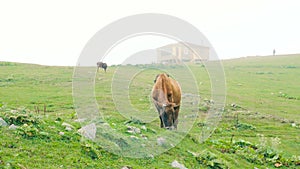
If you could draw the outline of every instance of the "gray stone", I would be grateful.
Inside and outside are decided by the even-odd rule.
[[[158,137],[160,138],[157,138],[157,144],[161,146],[165,144],[166,144],[166,140],[162,137]]]
[[[94,123],[87,125],[78,130],[78,134],[79,133],[84,136],[88,138],[93,140],[94,139],[96,138],[96,127],[95,123]]]
[[[141,134],[141,136],[140,134],[141,138],[144,138],[142,139],[147,140],[148,139],[146,135]]]
[[[142,131],[138,128],[133,126],[127,126],[127,132],[129,133],[136,134],[140,134],[141,132]]]
[[[8,126],[7,122],[5,121],[0,117],[0,126]]]
[[[15,130],[19,127],[17,126],[13,124],[12,123],[9,127],[10,130]]]
[[[15,110],[11,110],[11,113],[17,113],[19,111]]]
[[[73,121],[78,122],[80,123],[85,121],[87,119],[83,118],[80,118]]]
[[[71,131],[76,128],[70,124],[69,124],[65,122],[64,123],[63,121],[62,126],[65,126],[65,130],[67,131]]]
[[[171,164],[172,167],[175,168],[183,169],[187,169],[184,165],[179,163],[178,161],[174,160]]]
[[[68,126],[66,126],[65,130],[68,131],[72,131],[72,128]]]
[[[142,129],[145,131],[147,131],[147,129],[145,125],[141,126],[141,130]]]
[[[137,136],[131,135],[130,138],[134,140],[138,140],[139,138]]]
[[[128,166],[124,166],[120,169],[132,169],[132,167]]]
[[[69,127],[73,129],[76,128],[70,124],[69,124],[65,122],[64,123],[63,121],[62,126]]]

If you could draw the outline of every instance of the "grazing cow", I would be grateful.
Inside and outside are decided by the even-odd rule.
[[[156,78],[154,81],[154,85],[152,91],[152,98],[155,106],[159,114],[161,128],[173,129],[177,129],[178,120],[178,116],[180,107],[181,97],[181,90],[180,86],[178,82],[171,78],[167,74],[163,73],[156,76]]]
[[[107,65],[107,64],[103,62],[97,62],[97,70],[98,72],[99,68],[103,68],[106,73]]]

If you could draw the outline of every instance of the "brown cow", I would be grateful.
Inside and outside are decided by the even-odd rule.
[[[161,128],[173,129],[173,128],[177,129],[178,119],[178,115],[180,107],[181,97],[181,90],[180,86],[178,82],[171,78],[167,74],[163,73],[156,76],[156,78],[153,83],[155,83],[152,90],[152,97],[155,107],[156,107],[159,114],[160,120],[160,124]]]
[[[107,64],[103,62],[97,62],[97,70],[98,72],[99,68],[103,68],[106,73],[107,65]]]

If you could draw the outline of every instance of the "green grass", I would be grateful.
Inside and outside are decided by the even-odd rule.
[[[103,144],[96,143],[81,137],[76,131],[81,128],[80,123],[76,122],[76,115],[73,103],[72,92],[72,85],[73,67],[55,67],[5,62],[0,62],[0,117],[20,127],[16,130],[10,130],[6,127],[0,127],[0,168],[121,168],[126,165],[135,168],[172,168],[171,163],[175,160],[189,168],[275,168],[275,163],[281,163],[283,168],[297,168],[300,164],[300,129],[300,77],[300,55],[288,55],[284,56],[250,57],[223,61],[226,76],[227,94],[226,107],[221,121],[216,130],[207,141],[203,143],[199,141],[210,104],[211,90],[211,83],[205,67],[198,65],[188,65],[195,76],[194,81],[183,66],[160,67],[156,69],[140,66],[109,67],[107,74],[102,71],[95,75],[95,94],[99,109],[99,113],[103,116],[105,121],[113,130],[119,134],[117,139],[124,138],[126,142],[136,142],[129,138],[133,135],[138,139],[137,144],[148,143],[143,138],[152,139],[161,134],[166,134],[165,130],[159,128],[159,119],[150,99],[150,94],[155,76],[162,71],[166,71],[181,82],[184,93],[200,94],[201,100],[196,110],[190,105],[193,100],[185,97],[181,112],[180,123],[174,137],[183,138],[176,146],[156,156],[138,159],[121,156],[108,152]],[[121,70],[119,75],[137,72],[128,85],[129,91],[129,99],[118,103],[121,107],[116,107],[111,91],[112,84],[115,76],[116,88],[120,87],[115,70]],[[141,129],[141,134],[128,133],[126,124]],[[74,126],[73,130],[68,131],[61,125],[64,121]],[[128,106],[133,107],[132,112],[119,113]],[[191,130],[186,135],[182,129],[184,125]],[[105,130],[101,133],[104,138],[111,137]],[[155,147],[149,150],[160,150],[160,145]],[[132,151],[126,147],[122,150]],[[146,131],[140,128],[146,126]],[[248,144],[240,140],[245,140]],[[64,132],[63,136],[60,132]]]

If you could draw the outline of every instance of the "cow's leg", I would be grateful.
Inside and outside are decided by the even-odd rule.
[[[161,115],[162,115],[162,107],[160,107],[155,99],[154,100],[154,104],[156,108],[159,115],[160,121],[160,127],[163,128],[164,127]]]
[[[160,120],[160,127],[163,128],[164,127],[163,123],[162,118],[163,117],[159,116]]]
[[[164,125],[162,117],[161,118],[162,113],[162,109],[157,106],[157,109],[159,113],[160,123],[160,127],[163,128],[164,128]]]
[[[175,108],[175,114],[174,121],[174,125],[175,129],[177,129],[178,121],[178,117],[180,106],[179,106]]]

